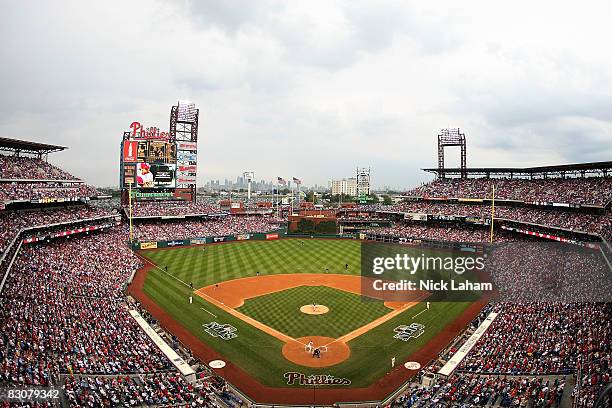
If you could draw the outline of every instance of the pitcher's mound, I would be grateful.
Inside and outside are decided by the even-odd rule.
[[[288,360],[296,364],[309,367],[326,367],[338,364],[349,358],[350,354],[350,349],[346,343],[335,339],[319,336],[312,336],[308,337],[302,337],[284,344],[282,351],[283,356]],[[320,348],[320,358],[313,357],[313,352],[315,348]]]
[[[322,305],[318,305],[314,306],[312,304],[310,305],[305,305],[300,308],[300,312],[311,315],[319,315],[324,314],[329,312],[329,308],[326,306]]]

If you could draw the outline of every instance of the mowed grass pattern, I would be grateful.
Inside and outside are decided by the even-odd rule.
[[[181,283],[174,278],[193,283],[196,288],[227,280],[262,274],[297,273],[324,273],[327,267],[330,273],[359,274],[361,261],[360,242],[354,240],[284,239],[277,241],[255,241],[214,245],[179,248],[167,250],[147,250],[142,253],[162,269],[167,265],[170,275],[157,268],[150,269],[144,288],[145,293],[182,325],[203,342],[265,384],[280,387],[287,387],[284,373],[291,371],[303,372],[304,368],[287,361],[282,354],[282,342],[197,296],[189,304],[189,298],[193,293],[189,286]],[[399,363],[425,345],[469,306],[469,302],[432,302],[430,310],[425,310],[425,303],[421,303],[353,340],[348,343],[352,353],[348,361],[335,366],[317,369],[308,369],[307,373],[332,375],[352,380],[350,387],[362,387],[372,384],[388,372],[391,357],[397,357]],[[355,319],[355,325],[363,325],[364,313],[373,313],[380,304],[364,302],[368,310],[357,310],[353,304],[337,315],[347,315],[328,325],[336,331],[321,331],[331,337],[346,334],[351,328],[347,320]],[[237,327],[238,337],[228,341],[212,337],[202,330],[202,325],[213,321]],[[421,322],[425,327],[425,333],[419,338],[404,342],[393,337],[395,326]],[[256,312],[270,315],[259,318],[280,321],[287,319],[287,306],[279,307],[280,303],[288,301],[297,294],[292,293],[283,300],[270,299],[265,311]],[[311,303],[319,294],[307,294],[298,303]],[[333,302],[340,294],[326,294],[321,303]],[[299,326],[283,329],[295,336],[300,336]],[[319,334],[309,329],[304,336]],[[427,250],[415,248],[416,256]],[[354,302],[355,298],[336,302]],[[333,313],[339,309],[330,304]],[[344,269],[344,263],[349,263],[349,270]],[[298,323],[282,323],[292,327]],[[367,320],[374,320],[376,316],[370,315]],[[269,324],[280,330],[277,324]]]
[[[275,241],[248,241],[162,250],[146,251],[143,254],[162,269],[168,267],[168,273],[188,284],[192,282],[195,288],[206,286],[215,283],[259,274],[327,273],[360,274],[360,241],[344,240],[284,239]],[[349,263],[349,269],[345,270],[345,263]]]
[[[316,335],[337,338],[354,330],[392,311],[381,302],[364,300],[359,295],[323,286],[301,286],[247,300],[238,310],[243,313],[279,331],[292,337],[297,338]],[[330,309],[328,313],[320,315],[309,315],[301,312],[300,307],[314,303],[324,305]]]

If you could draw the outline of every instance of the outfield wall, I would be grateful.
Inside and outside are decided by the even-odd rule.
[[[336,234],[316,234],[312,235],[306,234],[288,234],[283,230],[264,233],[249,233],[220,236],[198,237],[197,238],[173,240],[157,241],[147,241],[132,243],[132,250],[140,250],[166,248],[216,243],[236,241],[259,240],[274,240],[288,237],[293,238],[324,238],[347,239],[353,239],[358,238],[351,234],[346,234],[342,235]]]

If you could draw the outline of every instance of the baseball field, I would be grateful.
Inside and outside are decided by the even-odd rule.
[[[218,358],[229,364],[220,373],[248,395],[256,383],[267,390],[312,387],[311,378],[322,388],[344,390],[391,389],[415,373],[402,365],[408,361],[426,363],[462,329],[479,310],[473,301],[432,302],[427,309],[427,291],[415,292],[413,300],[390,302],[362,297],[361,292],[361,242],[354,240],[293,238],[270,241],[244,241],[176,248],[140,251],[150,263],[135,280],[131,291],[165,326],[176,327],[176,337],[191,348],[204,350],[201,358]],[[424,250],[404,246],[403,250],[423,254]],[[273,398],[271,393],[258,392],[256,398]],[[313,356],[315,348],[320,356]]]

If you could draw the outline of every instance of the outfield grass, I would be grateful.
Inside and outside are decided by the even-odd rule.
[[[286,386],[283,373],[294,370],[308,374],[328,374],[352,379],[351,388],[368,386],[388,372],[391,358],[396,356],[399,361],[422,347],[468,307],[470,302],[433,302],[431,309],[419,314],[425,308],[424,304],[419,304],[349,342],[352,354],[348,360],[336,366],[319,369],[312,369],[292,364],[282,356],[282,342],[274,337],[229,314],[198,296],[194,296],[192,305],[187,301],[192,292],[187,283],[192,282],[195,289],[215,283],[257,274],[321,273],[356,274],[360,274],[360,242],[351,240],[284,239],[275,241],[253,241],[161,250],[144,250],[143,254],[159,267],[150,271],[144,286],[145,293],[198,338],[265,384],[271,386]],[[332,304],[320,301],[339,313],[337,317],[330,314],[339,333],[320,334],[335,338],[351,330],[353,324],[359,327],[366,321],[374,320],[379,313],[390,311],[379,302],[362,302],[360,297],[336,291],[325,294]],[[314,335],[318,333],[305,332],[308,324],[300,319],[299,311],[293,313],[294,322],[283,322],[287,315],[285,307],[276,307],[279,300],[271,294],[246,301],[242,311],[251,315],[259,313],[257,319],[291,336]],[[214,321],[236,327],[238,337],[228,340],[212,337],[203,331],[202,325]],[[406,342],[393,338],[395,326],[420,322],[426,327],[424,335]],[[292,308],[311,303],[313,294],[302,288],[284,299],[288,308]],[[342,318],[339,309],[345,303],[351,304],[342,310]],[[419,254],[428,251],[420,248],[413,251]],[[168,273],[162,271],[167,265]],[[326,315],[306,317],[319,318]],[[348,270],[343,266],[349,264]],[[260,300],[269,297],[268,301]]]
[[[248,241],[152,251],[147,251],[143,254],[158,266],[168,267],[168,272],[185,282],[192,282],[195,288],[206,286],[214,283],[247,276],[253,276],[258,272],[263,274],[310,273],[325,273],[328,268],[330,273],[339,273],[360,274],[360,242],[351,240],[282,239],[273,241]],[[349,263],[349,270],[345,271],[345,263]]]
[[[243,313],[277,330],[294,338],[310,336],[321,336],[337,338],[358,328],[392,311],[380,302],[364,302],[360,295],[339,290],[324,286],[301,286],[247,300],[238,310]],[[310,315],[300,312],[300,306],[312,304],[313,302],[324,305],[330,309],[328,313],[320,315]]]

